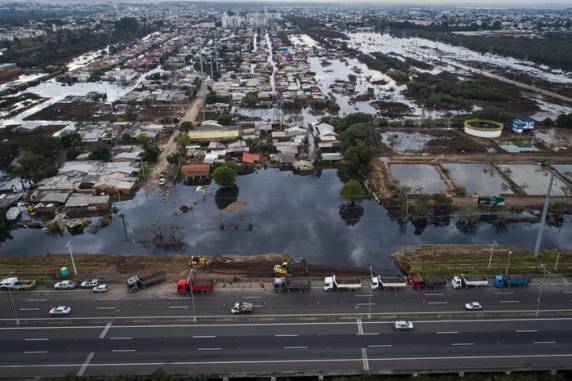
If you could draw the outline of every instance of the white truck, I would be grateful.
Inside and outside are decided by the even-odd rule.
[[[399,290],[403,289],[407,287],[407,279],[404,277],[387,277],[378,275],[371,278],[371,290]]]
[[[483,288],[488,286],[488,279],[485,275],[479,276],[467,276],[462,275],[458,276],[454,276],[451,281],[451,284],[454,289],[465,288]]]
[[[355,291],[361,289],[361,278],[336,277],[336,275],[331,275],[333,276],[325,277],[324,282],[324,291]]]

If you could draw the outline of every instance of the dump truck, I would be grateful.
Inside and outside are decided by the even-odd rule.
[[[377,289],[382,290],[399,290],[407,287],[407,279],[404,277],[391,277],[383,276],[377,275],[379,276],[374,276],[371,280],[371,287],[373,291]]]
[[[235,302],[231,308],[231,313],[234,314],[252,313],[254,310],[254,306],[252,303],[242,302]]]
[[[526,287],[530,284],[530,279],[528,276],[520,275],[497,275],[495,278],[494,287],[498,288],[509,287]]]
[[[166,280],[166,273],[162,271],[148,275],[140,277],[136,275],[130,277],[127,281],[127,287],[129,293],[133,293],[138,291],[161,283]]]
[[[441,289],[445,287],[448,281],[445,278],[437,276],[428,276],[422,277],[418,274],[417,274],[410,277],[410,282],[413,289],[420,290],[430,290]]]
[[[278,293],[289,292],[301,292],[305,293],[310,291],[311,286],[311,282],[310,278],[290,278],[283,277],[279,278],[274,278],[274,291]]]
[[[21,280],[16,277],[12,277],[4,279],[0,283],[0,290],[24,291],[30,290],[34,288],[37,284],[36,280]]]
[[[355,291],[361,289],[361,278],[337,277],[334,275],[328,277],[325,277],[324,282],[324,291]]]
[[[284,262],[280,264],[274,265],[273,269],[275,277],[296,276],[308,276],[308,269],[307,264],[304,258],[300,257],[298,258],[294,258],[288,261]]]
[[[488,279],[485,275],[479,276],[467,276],[462,275],[458,276],[454,276],[451,281],[452,287],[456,289],[461,288],[482,288],[488,286]]]
[[[215,283],[213,279],[193,279],[185,278],[177,281],[177,294],[190,294],[191,291],[195,294],[211,294],[214,290]]]

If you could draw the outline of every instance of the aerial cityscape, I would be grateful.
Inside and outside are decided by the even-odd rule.
[[[570,380],[572,376],[572,6],[520,2],[362,3],[140,1],[118,0],[0,0],[0,344],[0,378],[67,380],[307,379],[318,380]]]

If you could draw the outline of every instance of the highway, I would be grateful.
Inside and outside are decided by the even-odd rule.
[[[95,318],[115,318],[145,316],[200,316],[205,317],[228,316],[232,303],[241,300],[255,304],[255,315],[273,315],[281,317],[289,315],[327,315],[365,313],[381,314],[386,313],[415,313],[460,312],[466,302],[477,301],[481,303],[484,311],[539,311],[569,310],[572,316],[572,284],[560,282],[547,283],[540,289],[540,284],[532,284],[529,288],[499,289],[493,288],[466,290],[455,290],[449,287],[443,290],[428,291],[417,291],[409,288],[401,291],[371,291],[371,301],[369,289],[364,288],[360,291],[351,293],[326,293],[319,286],[306,294],[278,294],[258,288],[227,290],[218,288],[213,295],[194,295],[194,313],[191,297],[177,295],[173,284],[163,284],[164,290],[162,297],[156,297],[152,289],[131,295],[127,294],[123,285],[115,285],[108,294],[96,294],[83,290],[56,291],[47,289],[28,292],[12,292],[13,306],[8,292],[0,292],[0,321],[8,319],[32,319],[47,318],[50,307],[67,304],[74,310],[68,319]]]
[[[284,322],[263,323],[128,325],[111,324],[88,326],[30,327],[5,327],[0,329],[0,373],[5,377],[22,377],[60,375],[71,373],[89,376],[114,373],[149,373],[159,368],[172,373],[207,373],[216,374],[248,372],[264,373],[277,372],[358,372],[451,370],[526,368],[532,364],[541,367],[569,367],[572,362],[572,335],[570,329],[572,318],[552,319],[416,320],[414,332],[395,332],[390,321]]]

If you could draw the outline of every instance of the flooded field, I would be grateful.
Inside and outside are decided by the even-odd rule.
[[[442,166],[448,171],[448,175],[457,185],[465,188],[467,194],[474,194],[482,196],[495,196],[503,194],[513,194],[509,186],[493,168],[485,164],[471,163],[462,164],[460,163],[447,163]]]
[[[505,151],[511,153],[536,152],[540,150],[531,142],[533,141],[527,142],[514,142],[510,141],[510,142],[499,143],[499,147]]]
[[[394,180],[402,186],[412,187],[413,193],[439,193],[447,191],[447,187],[441,178],[439,173],[432,164],[392,164],[390,167],[391,174]]]
[[[551,165],[552,167],[562,175],[566,177],[569,181],[572,181],[572,164],[560,164],[556,165]]]
[[[424,152],[427,143],[434,139],[431,135],[415,132],[403,132],[398,131],[394,132],[387,132],[381,133],[382,142],[385,144],[395,152],[402,154],[412,154]]]
[[[538,165],[530,164],[510,164],[498,166],[504,174],[508,176],[528,195],[545,195],[547,191],[550,175],[547,171]],[[570,188],[555,176],[551,194],[555,196],[565,196],[570,194]]]
[[[175,249],[163,249],[142,243],[152,239],[159,224],[165,235],[177,228],[184,245],[182,252],[197,254],[245,254],[277,252],[306,257],[309,261],[336,264],[373,265],[377,271],[394,271],[389,254],[410,244],[437,243],[490,243],[493,239],[500,243],[510,243],[533,248],[537,224],[511,224],[500,230],[493,225],[481,224],[476,234],[467,235],[457,229],[454,216],[447,226],[434,226],[430,224],[420,231],[410,226],[405,229],[389,217],[386,209],[370,199],[365,200],[356,208],[341,208],[343,204],[338,194],[342,185],[334,169],[324,170],[317,176],[297,176],[288,171],[269,169],[237,177],[237,187],[221,190],[214,184],[209,186],[205,197],[193,186],[177,185],[164,203],[161,193],[139,193],[135,199],[118,205],[125,218],[127,237],[125,241],[122,220],[115,215],[111,225],[95,233],[86,232],[80,235],[49,235],[37,229],[20,229],[11,231],[11,236],[0,244],[0,255],[15,254],[42,254],[68,251],[65,246],[70,241],[76,253],[176,254]],[[572,248],[572,224],[566,223],[562,228],[548,227],[545,234],[543,246],[548,247]],[[179,210],[183,205],[193,208],[186,213]],[[224,230],[220,228],[222,219]]]

